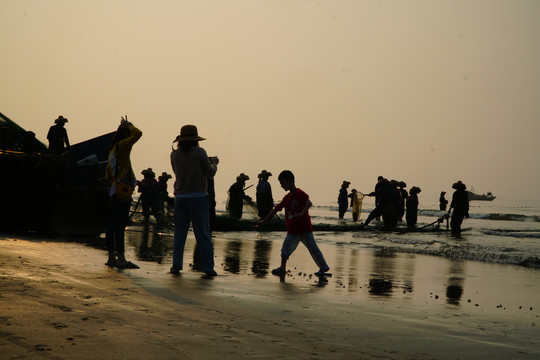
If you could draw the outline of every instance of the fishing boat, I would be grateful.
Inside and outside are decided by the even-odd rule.
[[[108,145],[114,136],[113,132],[71,146],[70,150],[60,156],[48,153],[45,145],[35,138],[34,134],[24,129],[0,112],[0,200],[2,204],[0,211],[0,231],[21,232],[31,232],[64,235],[99,235],[104,231],[108,208],[108,185],[102,180],[105,170]]]
[[[472,191],[467,191],[469,200],[489,201],[495,200],[493,199],[497,198],[490,192],[489,192],[486,194],[477,194]]]

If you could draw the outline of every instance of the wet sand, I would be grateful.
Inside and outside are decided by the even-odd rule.
[[[323,235],[319,235],[321,248],[332,268],[333,276],[321,281],[311,274],[316,270],[306,250],[300,246],[289,262],[291,273],[282,281],[267,272],[278,265],[282,234],[263,235],[224,233],[215,235],[216,269],[220,276],[208,279],[189,267],[193,259],[186,259],[184,272],[179,276],[168,275],[172,240],[169,235],[134,232],[129,234],[128,258],[138,261],[141,270],[119,270],[104,266],[105,252],[98,248],[76,243],[17,236],[0,236],[0,358],[5,359],[229,359],[235,358],[298,359],[534,359],[540,358],[539,301],[540,270],[406,254],[394,254],[326,244]],[[193,253],[193,240],[190,234],[186,254]]]

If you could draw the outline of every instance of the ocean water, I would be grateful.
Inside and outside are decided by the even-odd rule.
[[[434,230],[423,232],[405,232],[361,231],[353,233],[322,233],[317,235],[317,240],[355,248],[368,248],[393,252],[422,254],[457,259],[477,260],[493,263],[519,265],[536,268],[540,267],[540,200],[509,200],[496,198],[492,201],[470,201],[470,218],[464,220],[462,226],[463,232],[460,238],[452,237],[446,229],[446,220],[441,224],[439,231],[435,231],[435,226],[426,226],[425,230]],[[424,199],[419,195],[420,202],[417,227],[422,227],[437,221],[445,212],[438,210],[438,199]],[[313,223],[327,223],[338,224],[337,213],[337,206],[331,204],[315,206],[310,210]],[[364,221],[374,206],[372,198],[364,199],[360,221]],[[345,216],[345,222],[352,222],[352,215],[349,211]],[[398,227],[406,228],[406,223],[400,223]]]

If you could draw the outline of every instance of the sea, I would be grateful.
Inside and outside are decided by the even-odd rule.
[[[407,230],[405,222],[398,224],[398,232],[378,231],[360,231],[353,233],[322,233],[317,236],[318,241],[340,244],[356,248],[366,248],[401,253],[411,253],[458,259],[483,261],[493,263],[518,265],[540,268],[540,200],[516,200],[496,198],[492,201],[470,201],[470,218],[463,220],[461,237],[451,237],[445,220],[436,229],[437,221],[447,213],[439,210],[438,198],[420,198],[417,228],[424,228],[425,232],[420,231],[416,232],[399,231],[399,229]],[[337,204],[312,206],[310,213],[313,223],[324,223],[339,224]],[[374,206],[373,201],[369,199],[363,203],[360,222],[364,222]],[[345,222],[352,222],[352,214],[349,210],[345,216]]]
[[[329,246],[351,249],[367,249],[385,253],[419,254],[456,260],[470,260],[491,263],[514,265],[532,268],[540,268],[540,200],[516,200],[497,198],[492,201],[470,201],[470,217],[463,220],[461,237],[451,236],[447,221],[438,222],[447,212],[439,210],[438,198],[420,197],[417,228],[422,231],[408,231],[405,220],[398,224],[396,231],[383,231],[382,223],[372,222],[366,230],[350,231],[314,231],[317,242]],[[338,219],[337,202],[328,204],[314,204],[309,211],[313,224],[349,225],[354,224],[350,208],[342,219]],[[214,232],[214,238],[230,242],[250,243],[258,239],[274,240],[277,247],[284,237],[284,233],[279,232],[258,234],[254,232]],[[156,236],[162,238],[166,245],[157,255],[155,262],[172,256],[172,230],[160,230]],[[361,215],[358,223],[363,223],[374,207],[373,198],[365,198],[362,205]],[[243,218],[256,218],[255,212],[245,205]],[[140,237],[131,235],[129,240],[136,248],[140,249]],[[217,214],[226,214],[225,201],[217,203]],[[143,232],[142,227],[130,226],[127,231]],[[152,261],[152,252],[142,256]]]

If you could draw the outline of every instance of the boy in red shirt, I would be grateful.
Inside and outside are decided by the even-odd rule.
[[[295,251],[300,241],[306,246],[319,269],[314,275],[321,276],[330,270],[320,250],[315,241],[312,230],[312,226],[308,210],[312,205],[308,195],[300,189],[295,186],[294,174],[290,170],[285,170],[280,173],[278,179],[282,188],[289,192],[283,199],[264,219],[259,222],[258,226],[262,226],[267,222],[278,212],[285,208],[285,213],[287,229],[287,235],[283,243],[281,251],[281,267],[272,270],[272,274],[279,276],[284,276],[286,272],[286,263],[291,254]]]

